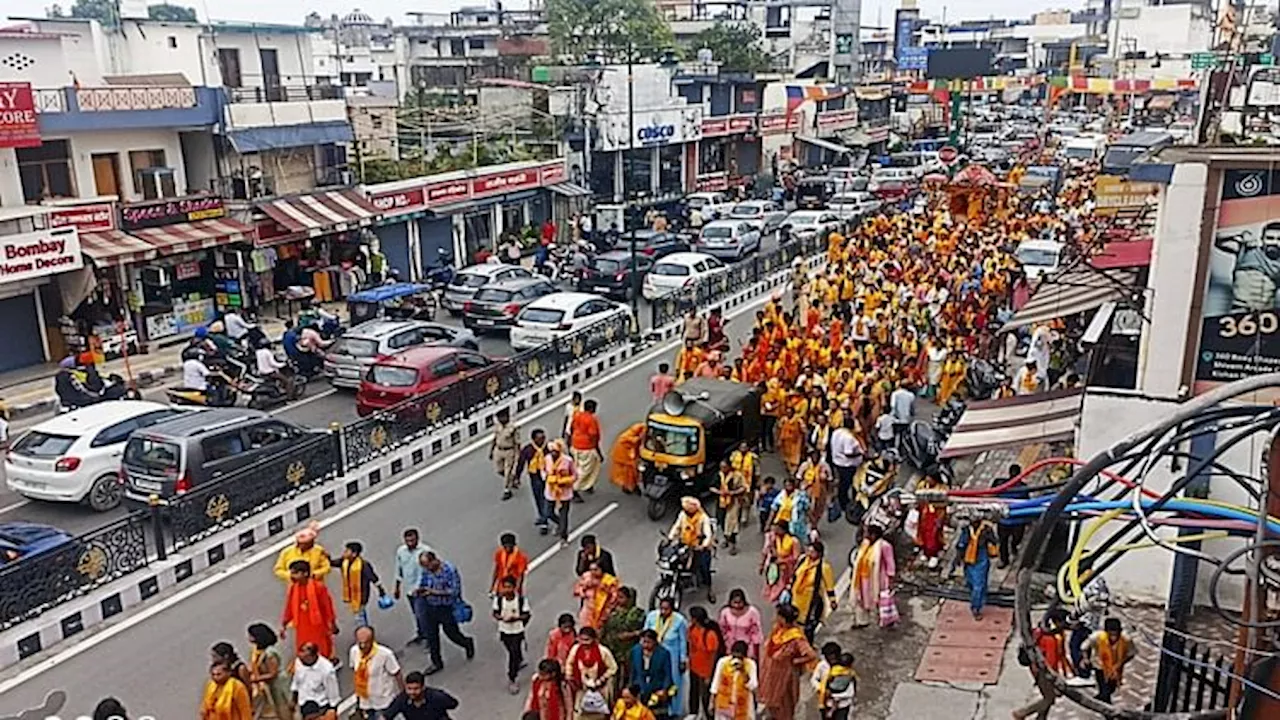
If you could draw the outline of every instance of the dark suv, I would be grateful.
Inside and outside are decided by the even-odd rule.
[[[631,278],[631,257],[629,252],[622,250],[613,250],[596,256],[585,269],[577,283],[577,289],[582,292],[588,292],[628,301],[641,287],[644,276],[652,266],[654,261],[650,256],[636,253],[636,274]]]
[[[463,325],[477,333],[488,331],[509,329],[515,322],[516,315],[528,304],[539,298],[558,292],[557,288],[545,277],[505,279],[488,283],[475,292],[472,298],[463,304]]]
[[[260,411],[238,408],[217,408],[188,413],[134,432],[125,446],[121,468],[125,499],[129,501],[147,503],[152,495],[167,499],[240,470],[323,431],[307,429]]]

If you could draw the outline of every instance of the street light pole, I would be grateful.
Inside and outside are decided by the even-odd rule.
[[[627,68],[628,148],[624,163],[623,194],[623,223],[628,224],[629,244],[629,275],[628,280],[631,309],[635,328],[640,326],[637,280],[637,242],[634,222],[629,223],[627,217],[631,204],[627,186],[631,175],[636,135],[634,99],[634,45],[630,40],[627,47]]]

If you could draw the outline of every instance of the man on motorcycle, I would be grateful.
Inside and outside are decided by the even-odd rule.
[[[712,585],[711,572],[711,557],[715,542],[714,528],[710,517],[703,509],[699,500],[693,497],[685,497],[681,499],[682,512],[676,520],[668,534],[669,541],[678,543],[690,549],[694,572],[699,579],[707,588],[708,602],[715,603],[716,599]]]
[[[184,389],[195,391],[201,395],[205,405],[214,405],[218,403],[210,395],[209,377],[221,377],[225,379],[223,375],[210,369],[204,362],[204,354],[189,347],[183,354],[182,376]]]
[[[322,365],[324,352],[333,342],[324,340],[313,323],[302,326],[298,344],[299,354],[297,360],[300,370],[309,376],[317,372]]]
[[[226,325],[221,321],[215,321],[208,327],[207,338],[216,348],[218,353],[224,357],[230,357],[234,352],[237,346],[236,342],[226,332]]]
[[[99,397],[98,393],[91,390],[87,384],[87,373],[84,369],[77,366],[77,358],[69,356],[60,362],[59,372],[55,376],[55,391],[63,407],[74,409],[87,406],[97,401]]]

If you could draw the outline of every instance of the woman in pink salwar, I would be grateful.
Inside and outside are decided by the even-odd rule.
[[[725,646],[732,647],[735,642],[742,641],[748,645],[748,657],[754,660],[759,660],[759,649],[763,641],[763,632],[759,611],[748,603],[745,593],[741,588],[730,591],[728,603],[721,611],[718,617],[718,622]]]
[[[857,550],[854,561],[854,571],[851,590],[855,627],[867,626],[875,619],[881,628],[897,624],[898,616],[893,590],[893,581],[896,575],[896,565],[892,545],[882,538],[882,529],[874,525],[867,525],[864,537]]]

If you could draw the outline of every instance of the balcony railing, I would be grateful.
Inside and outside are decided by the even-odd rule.
[[[35,108],[38,113],[59,113],[66,112],[67,99],[65,89],[61,88],[46,88],[42,89],[34,89],[34,93]]]
[[[232,88],[227,88],[228,101],[233,104],[254,103],[274,103],[331,100],[340,100],[344,98],[342,86],[326,85],[299,86],[269,85],[263,86]]]
[[[182,109],[196,107],[198,103],[196,91],[194,87],[165,87],[138,86],[134,87],[110,87],[80,88],[75,90],[80,110],[84,112]]]

